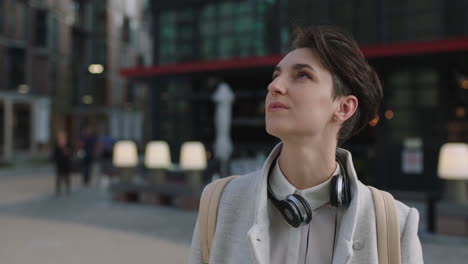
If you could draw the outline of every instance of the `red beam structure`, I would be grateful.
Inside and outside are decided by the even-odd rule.
[[[202,72],[209,72],[223,70],[238,70],[243,69],[275,66],[283,57],[282,53],[268,56],[239,58],[223,60],[192,62],[132,68],[125,68],[120,71],[120,75],[125,78],[151,77]],[[363,54],[368,58],[376,58],[417,55],[435,53],[454,52],[468,50],[468,37],[417,42],[367,46],[361,47]]]
[[[170,64],[154,66],[122,69],[119,73],[124,77],[137,77],[160,76],[199,72],[206,72],[222,70],[241,69],[249,68],[266,67],[277,64],[281,59],[283,55],[272,55],[268,56],[256,57],[239,58],[223,60],[192,62],[174,64]]]
[[[416,42],[406,43],[399,43],[375,46],[371,46],[361,47],[362,51],[366,57],[371,58],[403,56],[416,55],[432,53],[437,53],[452,52],[468,50],[468,37],[464,37],[462,38],[458,38],[438,40]]]

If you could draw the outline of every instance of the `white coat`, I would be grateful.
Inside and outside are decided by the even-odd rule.
[[[281,152],[281,143],[270,154],[261,170],[234,179],[227,185],[220,199],[216,231],[211,251],[210,264],[246,264],[250,263],[263,264],[270,264],[270,247],[267,189],[267,174],[272,163]],[[337,153],[344,162],[350,180],[352,200],[349,206],[343,214],[337,237],[333,260],[333,264],[373,264],[378,263],[376,236],[375,212],[372,195],[369,189],[358,180],[353,164],[351,154],[346,150],[338,149]],[[418,230],[419,215],[417,210],[397,201],[397,206],[400,222],[401,246],[401,264],[418,264],[423,262],[421,245],[417,234]],[[194,232],[188,264],[200,264],[204,262],[200,248],[197,222]]]

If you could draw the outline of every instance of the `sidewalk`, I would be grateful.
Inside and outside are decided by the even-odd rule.
[[[34,176],[31,176],[32,170],[23,171],[17,172],[14,174],[8,171],[7,172],[3,171],[0,172],[0,205],[8,204],[37,199],[54,192],[54,179],[52,169],[43,169],[41,168],[34,172]],[[25,174],[26,171],[29,174]]]
[[[130,233],[111,230],[61,222],[0,216],[0,225],[2,229],[2,241],[6,242],[0,248],[1,262],[5,264],[20,264],[25,263],[48,264],[57,264],[108,263],[117,264],[140,263],[144,264],[165,263],[185,263],[188,256],[188,245],[173,243],[167,241]]]
[[[52,170],[43,169],[28,175],[25,171],[14,174],[8,173],[0,174],[0,231],[2,238],[0,253],[2,264],[13,264],[34,263],[39,264],[110,263],[114,264],[127,263],[186,263],[190,246],[187,240],[191,235],[197,212],[187,212],[134,204],[113,203],[110,199],[109,194],[95,186],[88,188],[81,188],[81,178],[76,174],[73,179],[71,196],[55,197],[54,190],[54,176]],[[189,219],[190,226],[183,225]]]
[[[50,165],[34,166],[28,166],[9,168],[4,168],[0,169],[0,179],[7,177],[13,177],[11,176],[19,177],[23,176],[30,177],[31,175],[49,173],[53,174],[53,167],[51,163]]]

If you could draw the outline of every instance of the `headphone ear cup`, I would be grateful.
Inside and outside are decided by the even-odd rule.
[[[304,210],[304,214],[301,214],[301,221],[305,224],[307,224],[311,221],[312,217],[312,211],[308,202],[301,196],[297,194],[293,194],[292,196],[296,198],[302,205],[305,211]],[[303,210],[299,209],[299,212],[302,213],[302,211]]]
[[[338,201],[337,184],[338,177],[335,175],[336,176],[332,176],[330,183],[330,204],[335,207],[338,207],[339,205]]]
[[[301,216],[300,216],[298,208],[296,207],[294,203],[289,202],[286,200],[282,200],[278,202],[278,207],[277,207],[282,215],[284,220],[290,225],[296,228],[300,226],[302,222]]]

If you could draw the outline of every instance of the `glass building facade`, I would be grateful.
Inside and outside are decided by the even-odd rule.
[[[354,36],[364,51],[378,51],[368,53],[368,59],[378,72],[384,87],[384,100],[380,109],[379,122],[374,126],[370,126],[344,146],[353,152],[357,169],[362,180],[383,188],[419,190],[440,187],[436,174],[438,150],[442,144],[450,140],[468,141],[468,135],[459,131],[468,131],[468,116],[460,108],[467,109],[468,99],[468,90],[461,87],[460,80],[468,78],[468,47],[466,39],[468,35],[468,0],[445,1],[441,0],[331,0],[327,1],[309,0],[261,0],[229,1],[191,0],[184,2],[183,9],[178,1],[162,4],[153,4],[153,27],[155,35],[154,65],[162,69],[166,67],[185,67],[190,64],[205,65],[219,61],[232,62],[236,60],[262,58],[277,56],[278,62],[287,49],[290,32],[296,26],[316,24],[336,24]],[[239,69],[214,69],[195,72],[185,71],[175,74],[158,73],[148,76],[153,88],[153,96],[148,100],[153,106],[153,138],[169,140],[175,154],[181,142],[189,140],[201,140],[210,148],[214,140],[213,116],[215,107],[211,97],[218,83],[223,81],[229,84],[235,93],[236,100],[233,106],[232,135],[235,147],[234,157],[251,156],[260,151],[267,151],[277,141],[264,131],[264,99],[275,63]],[[423,154],[422,171],[417,172],[405,170],[404,154],[407,149],[406,142],[413,139],[421,142],[419,151]],[[418,49],[445,46],[449,41],[453,47],[449,50],[434,49],[423,52]],[[413,47],[411,52],[393,48],[397,46]]]
[[[403,0],[331,0],[327,1],[309,0],[286,1],[282,0],[257,0],[253,1],[192,1],[198,3],[193,6],[187,5],[183,8],[170,8],[158,10],[159,30],[159,57],[158,64],[163,64],[199,60],[206,60],[254,56],[261,56],[286,50],[289,31],[295,26],[317,24],[334,24],[351,33],[361,45],[373,45],[422,40],[430,40],[458,36],[466,36],[468,32],[468,2],[464,0],[445,1],[441,0],[417,0],[413,1]]]
[[[209,60],[251,56],[260,56],[268,54],[266,23],[268,10],[272,8],[271,1],[237,1],[228,2],[208,1],[204,4],[196,7],[188,7],[181,9],[170,9],[161,11],[159,19],[160,26],[159,36],[160,40],[159,57],[159,64],[198,60]]]

